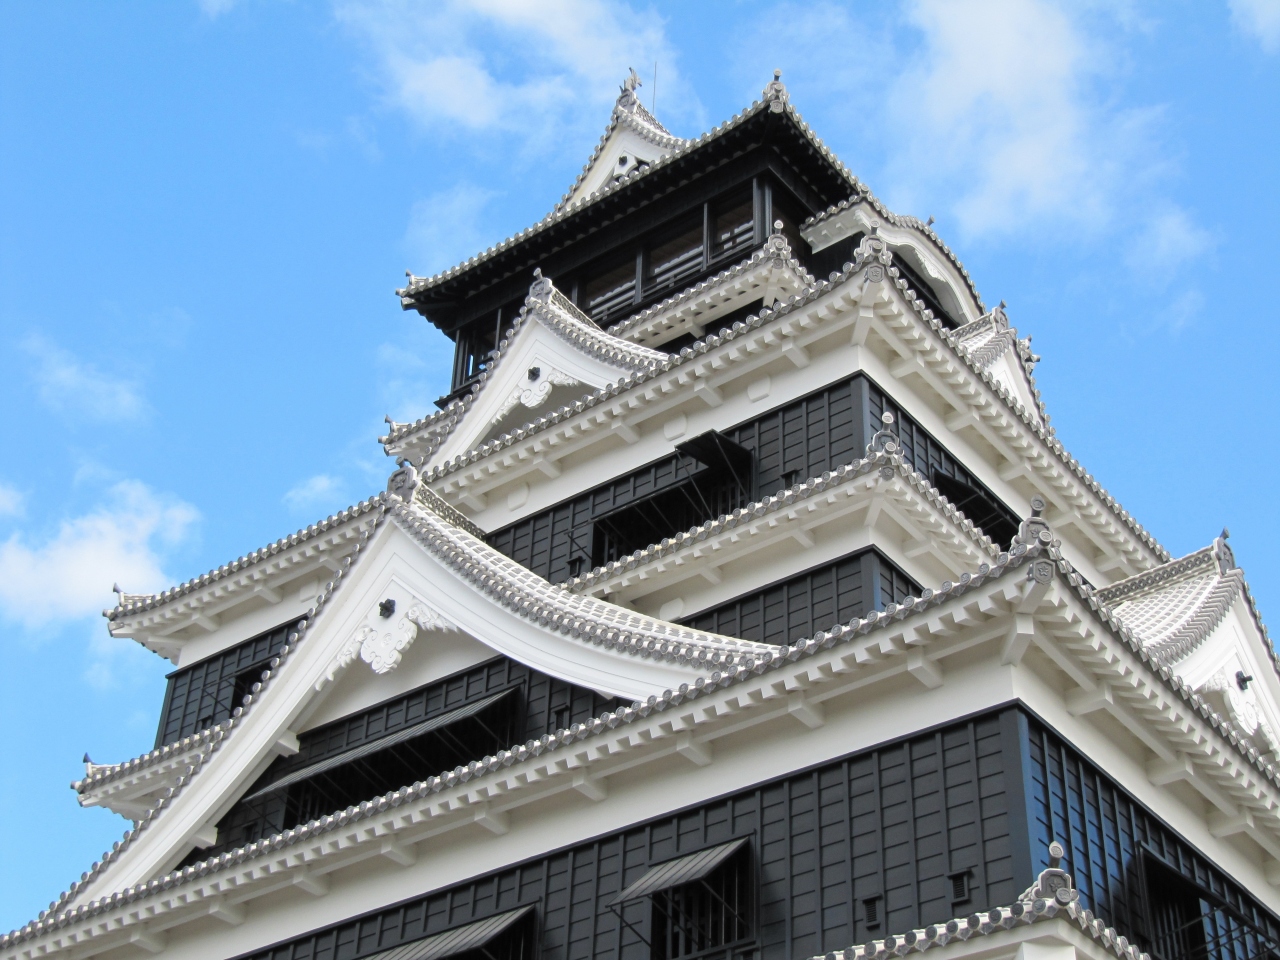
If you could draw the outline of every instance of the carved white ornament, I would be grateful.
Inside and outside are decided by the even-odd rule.
[[[401,663],[404,653],[422,631],[444,631],[456,629],[454,624],[437,611],[420,602],[412,605],[398,621],[394,630],[381,631],[366,623],[344,643],[317,684],[317,690],[334,679],[339,671],[358,658],[369,664],[374,673],[384,674],[393,670]]]
[[[502,405],[491,421],[495,423],[505,417],[518,403],[533,410],[542,405],[547,399],[554,386],[576,386],[581,382],[566,374],[552,369],[541,375],[538,380],[526,387],[517,387]]]
[[[1200,689],[1201,694],[1212,692],[1218,693],[1225,704],[1229,719],[1245,734],[1263,742],[1257,746],[1263,745],[1273,753],[1280,754],[1280,741],[1258,707],[1256,696],[1252,689],[1241,690],[1229,666],[1223,667],[1206,681]]]

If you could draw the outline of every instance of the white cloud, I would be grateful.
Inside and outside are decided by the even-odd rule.
[[[83,362],[68,351],[37,335],[32,335],[20,345],[33,362],[31,373],[41,399],[50,409],[65,415],[100,421],[122,421],[134,419],[146,412],[146,404],[135,382],[104,373],[91,364]]]
[[[282,499],[292,511],[312,511],[332,506],[335,502],[345,500],[345,486],[341,480],[327,474],[317,474],[288,490]]]
[[[21,516],[24,511],[24,497],[20,491],[9,485],[0,482],[0,517],[10,517]]]
[[[665,39],[661,19],[652,12],[637,13],[627,6],[595,0],[548,0],[535,4],[514,0],[440,0],[431,4],[400,0],[342,0],[337,7],[337,18],[365,40],[374,54],[387,98],[435,134],[451,128],[471,134],[480,131],[514,133],[523,140],[522,149],[555,149],[574,142],[584,123],[598,130],[629,65],[645,75],[655,61],[660,62],[663,91],[684,91],[674,52]],[[687,92],[672,102],[691,103]]]
[[[1212,233],[1193,222],[1183,209],[1172,205],[1162,205],[1149,219],[1135,242],[1129,247],[1128,262],[1135,273],[1150,283],[1161,284],[1196,255],[1211,252],[1217,244]]]
[[[118,582],[131,593],[158,590],[171,581],[161,568],[163,554],[188,538],[199,514],[190,504],[157,493],[138,481],[122,481],[109,488],[105,503],[85,515],[62,521],[55,533],[37,543],[17,532],[0,544],[0,616],[30,628],[45,627],[96,615],[105,607],[112,605],[112,583]]]
[[[1280,53],[1280,0],[1229,0],[1232,21],[1237,28],[1257,40],[1264,51],[1268,53]]]
[[[924,49],[912,61],[921,65],[903,75],[891,93],[892,112],[907,146],[892,162],[892,176],[913,191],[953,196],[952,212],[969,232],[981,234],[1013,233],[1032,223],[1055,219],[1095,224],[1105,220],[1118,164],[1133,137],[1132,118],[1097,110],[1092,85],[1105,63],[1104,49],[1097,37],[1089,37],[1064,9],[1042,0],[917,0],[909,7],[909,19],[923,34]],[[934,179],[928,188],[921,185],[922,174]]]

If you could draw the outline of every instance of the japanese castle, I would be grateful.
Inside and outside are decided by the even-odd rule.
[[[202,960],[874,960],[911,955],[1027,960],[1280,958],[1280,669],[1226,535],[1174,559],[1057,440],[1032,374],[1038,359],[930,225],[889,211],[806,126],[777,74],[752,106],[695,140],[674,136],[640,103],[632,73],[591,158],[566,194],[540,222],[435,277],[410,277],[398,298],[456,343],[451,391],[429,415],[387,427],[388,486],[370,499],[158,595],[121,594],[108,628],[172,662],[154,750],[119,763],[91,764],[73,786],[82,805],[106,807],[131,822],[123,837],[31,923],[0,938],[0,960],[169,957]]]

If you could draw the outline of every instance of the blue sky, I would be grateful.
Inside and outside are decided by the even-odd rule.
[[[385,416],[420,417],[447,388],[449,345],[391,295],[407,268],[421,275],[447,266],[539,219],[564,192],[595,144],[627,67],[636,66],[659,116],[676,134],[696,135],[748,105],[778,66],[796,104],[819,134],[896,211],[935,218],[989,303],[1007,299],[1011,318],[1044,358],[1037,374],[1055,425],[1068,448],[1176,555],[1204,546],[1225,524],[1264,613],[1280,617],[1280,527],[1275,506],[1280,188],[1280,0],[1078,0],[905,0],[895,3],[711,2],[646,6],[588,0],[297,3],[279,0],[208,0],[139,4],[0,3],[0,730],[0,930],[28,921],[123,833],[125,822],[106,811],[79,809],[69,788],[86,750],[99,762],[123,760],[151,748],[168,663],[106,633],[100,614],[116,581],[132,593],[161,588],[228,561],[381,489],[391,466],[375,442]]]

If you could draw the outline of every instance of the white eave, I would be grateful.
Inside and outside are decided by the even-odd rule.
[[[784,236],[774,234],[750,257],[674,296],[615,324],[600,335],[615,343],[658,344],[689,331],[701,334],[716,318],[744,305],[763,299],[767,307],[778,300],[805,294],[813,288],[814,280],[792,255]],[[388,434],[378,439],[389,456],[406,456],[421,464],[430,459],[461,422],[475,402],[478,394],[506,353],[517,330],[514,326],[499,345],[492,365],[464,397],[453,400],[445,409],[410,423],[389,422]],[[645,360],[652,358],[654,367],[669,357],[653,349],[635,357],[630,367],[640,373],[646,368]],[[463,454],[471,457],[475,450]],[[523,314],[516,324],[523,323]]]
[[[763,543],[781,539],[796,539],[802,547],[812,546],[812,530],[842,522],[842,518],[881,497],[895,504],[900,522],[913,530],[915,549],[937,555],[945,566],[958,570],[971,569],[999,555],[999,548],[895,453],[882,451],[870,452],[864,459],[835,469],[704,524],[566,582],[563,589],[598,596],[612,596],[642,581],[649,590],[692,576],[702,575],[707,568],[728,563],[760,548]]]
[[[208,631],[218,628],[221,616],[248,601],[279,602],[279,586],[312,574],[326,578],[339,569],[361,539],[374,525],[381,501],[371,498],[207,573],[154,595],[122,595],[122,601],[116,608],[104,611],[112,637],[132,637],[149,649],[176,662],[177,652],[186,641],[173,635],[194,625]]]
[[[488,489],[530,470],[538,455],[561,456],[609,432],[615,421],[632,419],[644,407],[691,388],[714,393],[740,370],[752,370],[762,354],[790,349],[823,325],[852,322],[869,291],[891,287],[907,307],[881,319],[899,329],[900,348],[911,352],[890,367],[894,377],[918,374],[940,389],[957,382],[965,385],[952,400],[963,408],[948,421],[977,428],[1023,473],[1032,478],[1051,500],[1078,513],[1081,522],[1140,569],[1169,561],[1169,553],[1070,455],[1049,427],[991,374],[974,363],[952,332],[938,321],[897,274],[883,240],[867,236],[848,270],[816,285],[801,296],[792,297],[684,350],[646,372],[633,374],[574,403],[543,415],[527,426],[486,443],[470,453],[441,462],[425,472],[422,479],[446,499],[475,502]],[[868,281],[873,256],[883,258],[883,281]]]
[[[927,246],[940,253],[972,299],[976,316],[986,312],[983,301],[970,275],[957,256],[929,225],[915,217],[893,213],[875,196],[865,189],[805,221],[798,227],[801,233],[817,250],[851,236],[858,232],[866,232],[875,219],[861,209],[865,204],[880,219],[887,238],[892,242],[904,240],[904,235],[893,236],[893,227],[905,234],[915,235],[925,241]]]

